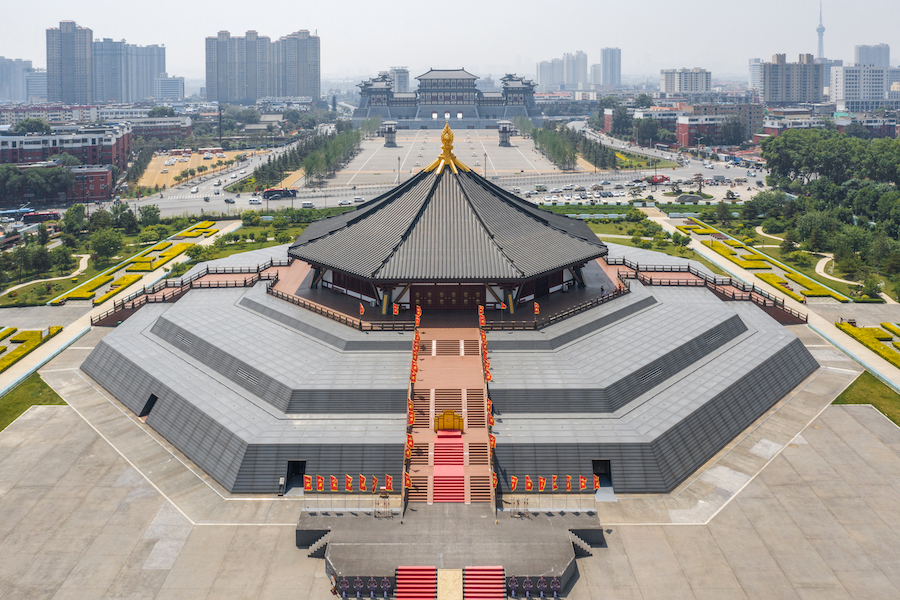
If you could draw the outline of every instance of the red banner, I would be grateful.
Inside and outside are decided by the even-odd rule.
[[[359,306],[359,312],[360,316],[363,316],[365,314],[365,310],[364,306],[360,301]]]
[[[542,493],[545,489],[546,485],[546,478],[539,476],[538,479],[538,491]]]
[[[386,491],[391,492],[393,492],[393,480],[392,476],[388,475],[387,474],[385,478],[386,484],[385,482]]]
[[[515,492],[516,490],[518,479],[516,476],[511,476],[510,479],[510,490],[511,492]]]
[[[411,479],[409,473],[404,473],[404,484],[405,488],[412,488],[412,484]]]
[[[552,490],[554,491],[558,490],[557,479],[557,475],[552,475]]]
[[[393,315],[398,315],[399,313],[399,305],[395,303],[392,303],[392,309]]]
[[[483,314],[479,316],[479,324],[482,328],[483,327],[486,325],[486,320]]]
[[[416,315],[415,320],[415,326],[417,329],[420,325],[420,316],[418,315]]]
[[[506,304],[502,302],[501,301],[501,306],[500,304],[501,310],[506,310],[508,308]]]
[[[488,399],[487,397],[486,402],[487,408],[487,412],[492,412],[492,402],[489,397]]]
[[[495,424],[494,418],[492,414],[490,413],[488,413],[488,425],[493,427]]]
[[[537,315],[538,315],[540,310],[539,305],[536,301],[534,304],[534,314]]]
[[[366,485],[367,481],[366,477],[360,473],[359,478],[359,490],[362,491],[367,491]]]
[[[410,378],[410,380],[412,383],[416,383],[416,376],[415,372],[412,372]]]
[[[324,491],[325,484],[324,483],[324,477],[320,475],[316,475],[316,487],[317,491],[321,492]]]
[[[593,476],[594,482],[594,491],[599,490],[600,486],[599,477],[596,475]]]
[[[587,486],[587,478],[583,476],[579,476],[579,480],[580,490],[585,490]]]
[[[566,491],[570,492],[571,490],[572,492],[571,480],[572,482],[572,477],[568,475],[566,475]]]
[[[345,491],[348,492],[353,492],[353,479],[350,475],[346,475],[345,484]]]
[[[378,488],[378,479],[377,477],[373,475],[372,478],[372,493],[376,493]]]
[[[420,305],[417,305],[416,310],[416,316],[419,317],[422,315],[422,309]]]
[[[414,413],[410,408],[408,411],[408,426],[412,427],[413,426],[415,425],[415,417]]]
[[[496,437],[492,434],[489,435],[490,447],[492,450],[495,449],[496,445]]]
[[[411,459],[411,448],[409,448],[408,445],[405,449],[405,458],[407,459]]]
[[[488,382],[491,382],[492,380],[492,375],[489,373],[491,372],[486,372],[485,376],[485,380]]]
[[[526,476],[526,491],[533,491],[533,484],[531,479],[530,476]]]
[[[407,447],[411,449],[413,448],[414,444],[414,440],[412,435],[411,434],[407,434],[406,443]]]
[[[304,475],[304,490],[307,491],[313,491],[313,489],[312,476],[308,475]]]
[[[492,472],[493,487],[496,488],[497,488],[498,484],[498,477],[496,473],[494,472]]]
[[[333,492],[338,492],[339,490],[338,478],[334,475],[330,476],[330,490]]]
[[[478,305],[478,314],[483,316],[484,314],[485,309],[483,305]]]

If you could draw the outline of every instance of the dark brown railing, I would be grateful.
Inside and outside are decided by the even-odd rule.
[[[328,308],[300,297],[275,289],[274,284],[268,284],[267,293],[275,297],[286,301],[325,317],[353,328],[363,331],[412,331],[416,328],[414,321],[383,321],[367,322]]]
[[[784,300],[754,285],[746,283],[742,280],[730,277],[711,276],[690,265],[642,265],[628,260],[623,257],[606,259],[608,265],[621,265],[630,268],[633,272],[620,273],[620,278],[637,279],[643,283],[650,285],[671,286],[705,286],[709,289],[730,300],[751,301],[762,307],[773,307],[805,322],[809,316],[786,305]],[[698,278],[695,283],[686,283],[692,280],[678,279],[668,279],[651,275],[649,273],[667,273],[679,272],[688,273]],[[723,289],[729,287],[738,290],[740,294],[732,290]]]
[[[531,320],[518,321],[514,320],[487,321],[484,327],[485,330],[538,330],[601,305],[630,292],[630,288],[628,282],[620,278],[622,282],[621,287],[617,288],[612,292],[592,298],[589,300],[551,314],[544,317]]]

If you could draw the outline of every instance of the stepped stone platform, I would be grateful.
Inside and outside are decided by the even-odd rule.
[[[595,513],[589,511],[576,513],[532,513],[523,517],[512,518],[502,512],[494,524],[494,511],[489,505],[447,503],[433,505],[411,504],[403,518],[383,519],[333,512],[302,515],[297,530],[297,546],[325,556],[327,574],[352,580],[358,575],[366,580],[369,576],[393,578],[398,565],[461,569],[468,566],[491,565],[503,566],[507,577],[559,577],[563,588],[575,572],[576,548],[579,556],[590,554],[591,550],[605,547],[603,532]]]

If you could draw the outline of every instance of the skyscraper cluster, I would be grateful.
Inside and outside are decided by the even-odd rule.
[[[586,53],[579,50],[575,54],[567,53],[561,58],[553,59],[549,61],[542,61],[537,64],[537,82],[544,90],[559,89],[578,89],[588,85],[592,82],[588,79],[588,65]]]
[[[73,21],[62,21],[58,28],[49,28],[46,33],[47,53],[47,101],[71,104],[112,103],[131,103],[155,98],[156,78],[166,77],[165,48],[160,45],[140,46],[110,39],[94,40],[92,29],[79,26]]]
[[[15,59],[0,57],[0,101],[13,102],[22,102],[28,100],[26,77],[34,71],[30,60]]]
[[[242,37],[232,37],[229,31],[220,31],[216,37],[206,37],[206,96],[208,100],[249,104],[263,97],[309,97],[317,101],[321,94],[320,51],[319,37],[306,30],[301,30],[273,41],[268,36],[259,36],[256,31],[249,31]]]

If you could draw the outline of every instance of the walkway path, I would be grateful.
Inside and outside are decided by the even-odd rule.
[[[784,298],[785,305],[808,315],[808,325],[815,331],[859,363],[871,371],[896,390],[900,391],[900,370],[868,348],[835,327],[834,323],[813,311],[810,306],[784,296],[783,291],[756,278],[753,274],[721,256],[710,248],[700,243],[693,237],[689,247],[730,274],[746,282],[751,282],[758,287],[780,298]],[[672,234],[677,230],[670,220],[650,217]],[[846,308],[847,316],[853,318],[853,304],[842,305]]]
[[[148,284],[159,280],[165,277],[167,272],[165,267],[161,267],[147,274],[142,279],[120,292],[120,294],[95,307],[65,328],[62,332],[30,353],[0,375],[0,391],[18,381],[39,365],[43,364],[85,332],[90,330],[91,324],[91,318],[107,311],[113,304],[117,300],[138,291]],[[231,222],[224,222],[218,233],[213,236],[194,242],[201,245],[210,245],[220,236],[224,235],[240,227],[240,220]],[[168,266],[184,260],[184,254],[174,259]],[[55,325],[50,321],[46,326]]]
[[[779,237],[765,233],[764,232],[762,226],[757,226],[755,230],[759,235],[777,240],[782,241],[785,239],[780,237]]]
[[[80,260],[78,269],[71,274],[52,278],[37,279],[13,286],[1,293],[0,296],[36,283],[55,281],[67,279],[77,276],[84,272],[87,268],[90,255],[84,254],[79,256]]]

